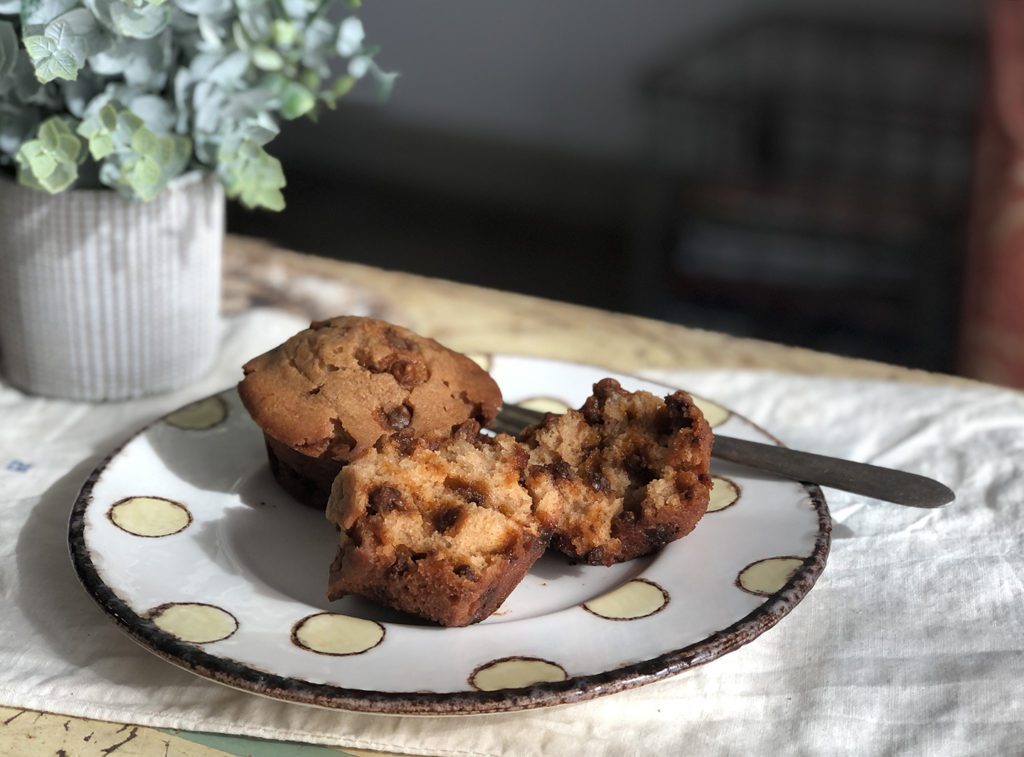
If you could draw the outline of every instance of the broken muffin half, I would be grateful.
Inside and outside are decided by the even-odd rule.
[[[533,515],[533,501],[521,482],[530,456],[512,436],[486,437],[476,421],[466,421],[446,435],[430,434],[417,438],[411,428],[380,438],[375,446],[344,467],[334,483],[326,516],[340,528],[340,546],[330,573],[328,598],[335,599],[352,594],[450,626],[462,626],[482,620],[497,609],[547,547],[549,532]]]
[[[525,483],[535,502],[535,515],[552,533],[551,546],[584,563],[608,565],[648,554],[691,532],[706,510],[712,485],[709,469],[713,432],[689,394],[679,390],[662,399],[645,391],[627,392],[614,379],[606,378],[594,385],[592,394],[579,410],[569,410],[563,415],[548,414],[541,423],[526,430],[521,437],[531,452]]]

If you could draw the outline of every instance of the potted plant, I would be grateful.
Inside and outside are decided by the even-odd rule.
[[[0,174],[0,274],[0,354],[6,379],[31,392],[77,399],[118,399],[180,387],[207,371],[217,343],[224,194],[250,208],[283,209],[285,179],[280,163],[266,149],[282,121],[315,115],[319,107],[331,107],[363,76],[373,77],[384,91],[394,80],[374,63],[375,50],[364,45],[362,24],[352,13],[356,0],[0,0]],[[332,73],[334,61],[348,61],[344,73]]]

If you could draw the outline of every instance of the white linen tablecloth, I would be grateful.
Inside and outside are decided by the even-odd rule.
[[[372,716],[321,710],[263,699],[202,680],[151,655],[118,631],[80,587],[66,554],[67,517],[76,493],[93,466],[140,425],[193,399],[234,384],[243,362],[304,326],[296,317],[256,310],[227,323],[219,364],[211,377],[183,392],[124,403],[91,405],[32,398],[0,383],[0,704],[100,719],[418,754],[458,755],[583,754],[902,754],[910,755],[1021,754],[1024,747],[1024,415],[1023,395],[993,388],[948,388],[902,383],[837,380],[755,372],[657,372],[649,375],[720,401],[768,428],[789,445],[920,472],[943,480],[958,492],[957,502],[937,511],[903,508],[826,490],[835,523],[832,553],[822,578],[790,616],[752,643],[702,668],[648,686],[576,705],[501,715],[454,718]]]

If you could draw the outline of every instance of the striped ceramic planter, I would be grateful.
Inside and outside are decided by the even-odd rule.
[[[22,187],[7,177],[0,177],[0,358],[5,380],[31,393],[80,400],[117,400],[161,392],[183,386],[203,375],[211,366],[219,336],[220,273],[224,220],[224,194],[216,180],[197,172],[177,178],[160,196],[148,203],[130,201],[110,190],[75,190],[52,196]]]

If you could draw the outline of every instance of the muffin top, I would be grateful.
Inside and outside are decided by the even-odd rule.
[[[502,402],[500,390],[490,376],[472,360],[408,329],[378,320],[349,315],[316,322],[270,351],[249,361],[243,368],[245,376],[238,387],[241,400],[256,423],[269,436],[305,455],[347,461],[373,445],[380,436],[410,427],[416,435],[450,428],[471,418],[484,425],[494,419]]]

